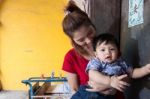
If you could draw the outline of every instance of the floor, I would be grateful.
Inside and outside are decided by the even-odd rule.
[[[0,99],[28,99],[28,93],[25,91],[0,91]]]
[[[48,93],[66,93],[64,94],[65,95],[61,94],[62,97],[62,95],[64,96],[60,99],[70,99],[70,98],[72,94],[70,94],[71,90],[68,84],[69,83],[62,83],[64,84],[60,84],[56,86],[56,85],[51,85],[50,89],[49,87],[48,90],[45,92]],[[21,91],[17,90],[19,91],[0,91],[0,99],[29,99],[28,92],[26,91]],[[54,95],[55,97],[51,99],[57,99],[59,98],[56,98],[55,94]],[[55,86],[54,88],[51,86]],[[59,96],[60,98],[60,95]]]

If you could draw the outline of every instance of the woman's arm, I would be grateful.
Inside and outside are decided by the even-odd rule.
[[[100,90],[101,91],[112,87],[120,91],[122,91],[128,86],[130,85],[125,81],[123,80],[127,78],[127,75],[123,75],[119,76],[115,77],[117,76],[112,76],[112,77],[104,75],[100,72],[95,70],[89,70],[88,74],[89,72],[89,79],[93,82],[98,84],[95,84],[94,86],[97,85],[101,86],[100,87],[100,89],[95,87],[95,88]],[[93,85],[92,86],[93,87]]]
[[[77,91],[79,86],[78,81],[77,75],[73,73],[67,72],[66,71],[67,76],[67,79],[69,84],[72,89],[72,91],[76,92]]]
[[[109,91],[110,87],[105,86],[101,84],[95,82],[89,79],[88,85],[93,88],[90,88],[86,89],[87,91],[94,92],[100,92],[107,95],[107,94],[111,94],[110,89]]]
[[[89,70],[88,75],[89,75],[89,79],[95,82],[96,83],[98,83],[104,85],[108,87],[110,87],[110,80],[111,80],[109,76],[106,76],[104,75],[100,72],[96,70]]]

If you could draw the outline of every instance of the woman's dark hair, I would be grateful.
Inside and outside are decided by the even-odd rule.
[[[88,54],[82,47],[82,46],[77,45],[73,40],[73,35],[75,34],[72,34],[82,26],[87,26],[87,27],[91,25],[92,25],[95,30],[95,27],[89,18],[87,14],[78,7],[76,6],[75,2],[74,2],[71,0],[70,0],[65,10],[65,12],[67,12],[66,16],[64,18],[62,24],[63,30],[66,35],[70,37],[72,44],[76,51],[80,53],[78,54]]]
[[[116,45],[117,49],[120,50],[118,41],[117,40],[114,35],[113,35],[109,33],[105,33],[101,34],[97,36],[93,39],[93,48],[95,52],[96,50],[97,45],[99,45],[103,43],[104,42],[107,44],[112,44]]]

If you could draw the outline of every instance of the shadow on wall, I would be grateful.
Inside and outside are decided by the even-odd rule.
[[[2,89],[2,85],[1,80],[2,76],[1,67],[0,65],[0,92]]]
[[[150,30],[149,26],[150,28],[150,23],[148,23],[148,25],[147,23],[141,31],[142,31],[142,32],[139,37],[138,44],[139,42],[139,51],[140,61],[140,65],[144,65],[148,63],[150,63],[150,51],[149,53],[150,49],[150,45],[149,47],[150,43],[150,39],[149,41],[150,35]],[[150,93],[149,95],[150,91],[150,75],[147,76],[142,79],[142,86],[141,84],[142,88],[140,91],[140,94],[139,95],[140,99],[149,99],[150,97]],[[144,97],[146,98],[141,98]]]
[[[133,68],[137,68],[135,67],[139,66],[139,56],[138,51],[139,53],[138,48],[138,41],[134,39],[130,38],[128,38],[126,42],[125,49],[123,50],[125,50],[122,56],[123,56],[123,57],[128,63],[132,64]],[[127,89],[125,93],[126,99],[140,99],[138,98],[137,97],[139,93],[139,92],[142,88],[141,86],[139,87],[135,87],[138,86],[142,83],[138,81],[142,81],[140,80],[134,80],[129,84],[131,84],[129,88]],[[134,91],[134,96],[133,94]]]
[[[134,39],[130,37],[128,39],[126,43],[124,51],[124,55],[123,55],[126,60],[127,61],[132,64],[133,64],[134,67],[140,67],[147,64],[148,63],[150,63],[150,54],[149,52],[150,48],[149,43],[150,45],[150,39],[149,41],[150,35],[149,30],[150,24],[144,27],[140,30],[140,34],[135,38],[137,39]],[[144,77],[139,79],[132,80],[131,85],[126,91],[126,98],[129,99],[149,99],[150,95],[149,92],[150,94],[150,75],[148,75]]]
[[[0,17],[1,19],[1,10],[4,3],[4,0],[0,0]],[[0,19],[0,27],[2,26],[2,23]]]
[[[0,66],[0,92],[2,89],[2,85],[1,81],[2,75],[1,68],[1,64]],[[4,2],[4,0],[0,0],[0,15],[1,13],[1,9]],[[0,20],[0,29],[2,26],[2,22]],[[1,14],[0,17],[1,19]],[[1,56],[0,58],[1,60]],[[0,35],[1,35],[1,34],[0,33]]]
[[[2,86],[1,79],[1,70],[0,72],[0,92],[2,90]]]

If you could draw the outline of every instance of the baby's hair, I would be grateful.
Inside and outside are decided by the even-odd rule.
[[[93,48],[95,52],[96,50],[97,45],[99,45],[103,43],[104,42],[107,44],[112,44],[116,45],[117,49],[120,50],[118,42],[114,35],[113,35],[109,33],[105,33],[101,34],[97,36],[93,39]]]

